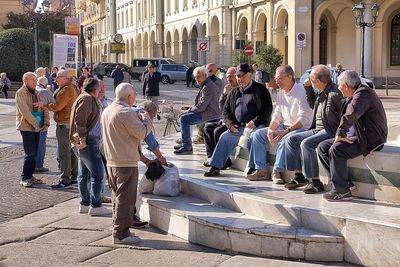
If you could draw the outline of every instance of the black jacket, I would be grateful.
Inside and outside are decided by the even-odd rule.
[[[324,105],[322,117],[322,120],[324,128],[331,138],[333,138],[339,125],[342,106],[343,104],[343,96],[334,82],[330,82],[322,93],[319,94],[315,92],[312,86],[305,86],[307,100],[311,108],[313,108],[313,121],[310,129],[314,129],[316,126],[316,114],[318,107],[318,102],[317,100],[320,94],[327,94],[325,100],[322,104]]]
[[[149,73],[146,73],[144,77],[143,90],[143,95],[148,96],[159,96],[159,83],[161,80],[161,75],[160,73],[156,71],[151,77]]]
[[[270,122],[273,108],[271,99],[270,94],[266,88],[261,84],[253,81],[251,87],[253,98],[256,104],[257,109],[259,112],[257,116],[252,119],[256,126],[262,125],[263,124],[267,126]],[[240,125],[235,116],[235,111],[237,99],[239,98],[240,88],[236,86],[228,96],[224,106],[223,115],[225,123],[229,129],[231,125]]]
[[[374,90],[365,85],[360,85],[356,90],[352,96],[347,99],[339,127],[338,127],[336,135],[344,137],[348,131],[350,127],[354,125],[356,132],[357,139],[360,145],[363,156],[367,155],[374,150],[380,150],[383,146],[383,145],[387,140],[388,131],[387,122],[385,111],[382,103]]]

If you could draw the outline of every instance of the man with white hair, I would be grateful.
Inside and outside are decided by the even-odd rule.
[[[48,128],[46,125],[40,133],[39,143],[38,146],[36,158],[35,173],[47,172],[49,169],[44,167],[44,161],[46,150],[46,146],[47,132]],[[36,89],[40,96],[40,101],[48,103],[46,102],[54,103],[55,101],[54,97],[53,97],[52,93],[48,87],[48,81],[46,77],[42,76],[37,79],[37,84]]]
[[[218,120],[221,116],[221,112],[219,106],[219,98],[222,92],[218,86],[208,78],[208,70],[204,67],[196,67],[193,73],[195,79],[200,88],[200,90],[195,99],[195,105],[185,112],[181,114],[180,118],[181,132],[182,143],[174,147],[174,153],[181,155],[192,154],[193,152],[190,126],[210,121]]]
[[[132,224],[137,192],[138,172],[138,163],[141,159],[141,141],[152,131],[152,121],[147,112],[143,111],[138,112],[131,108],[136,103],[136,92],[132,84],[122,83],[115,88],[116,99],[103,111],[101,118],[102,134],[105,157],[107,161],[107,167],[109,175],[109,181],[112,192],[113,214],[113,242],[116,244],[133,244],[141,241],[139,238],[131,234],[129,229]]]
[[[352,195],[350,189],[348,173],[347,160],[352,159],[361,155],[366,156],[372,151],[377,151],[382,149],[387,139],[388,132],[386,114],[381,101],[374,90],[362,84],[358,73],[354,71],[348,70],[342,73],[338,78],[338,88],[346,99],[344,104],[342,116],[334,138],[326,140],[320,143],[318,147],[318,157],[328,176],[333,185],[332,190],[324,194],[324,198],[329,201],[345,201],[352,200]]]
[[[20,132],[22,137],[25,156],[24,158],[23,169],[21,176],[21,180],[20,184],[25,187],[30,187],[34,184],[42,183],[42,181],[33,177],[33,175],[35,168],[35,160],[39,139],[39,135],[42,130],[47,130],[49,123],[49,113],[46,111],[34,114],[33,112],[40,112],[40,109],[35,108],[33,104],[40,101],[40,94],[35,90],[36,84],[36,78],[35,74],[31,72],[28,72],[23,75],[23,85],[16,93],[15,100],[16,98],[16,129]]]

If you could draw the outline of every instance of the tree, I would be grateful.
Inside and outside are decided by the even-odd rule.
[[[9,78],[14,81],[21,81],[22,75],[26,72],[35,70],[34,61],[34,37],[32,33],[26,29],[14,28],[15,29],[10,29],[0,32],[0,53],[1,57],[0,64],[0,72],[6,72]],[[40,43],[40,66],[48,66],[49,58],[49,47],[48,43]]]
[[[233,65],[236,66],[242,63],[246,63],[250,65],[250,66],[254,63],[255,63],[253,56],[246,56],[244,53],[244,49],[236,49],[234,50],[233,59]],[[246,47],[251,45],[251,41],[250,43],[247,39],[242,47]]]
[[[283,56],[279,49],[275,48],[271,45],[262,45],[259,49],[256,58],[256,63],[258,64],[259,68],[266,71],[270,73],[275,73],[277,68],[282,65],[283,61]]]
[[[8,12],[7,15],[8,22],[2,25],[4,29],[20,28],[29,29],[33,28],[32,22],[30,18],[37,16],[38,20],[39,36],[39,40],[49,42],[51,37],[51,32],[60,33],[65,33],[65,23],[64,21],[68,14],[66,11],[59,11],[53,12],[51,11],[46,14],[38,14],[33,12],[21,13]]]

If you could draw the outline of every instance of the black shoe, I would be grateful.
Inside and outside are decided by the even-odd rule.
[[[208,161],[203,162],[203,166],[207,167],[211,167],[209,159]]]
[[[331,201],[337,201],[335,202],[342,201],[349,201],[353,199],[352,195],[350,191],[350,190],[344,193],[340,193],[335,191],[336,190],[332,190],[332,191],[325,193],[323,196],[326,200]]]
[[[188,149],[184,147],[181,147],[181,148],[174,151],[174,154],[179,155],[188,155],[193,154],[193,149]]]
[[[226,170],[228,168],[232,167],[232,165],[233,165],[231,160],[229,157],[225,163],[224,168],[223,166],[222,170]]]
[[[248,173],[247,171],[246,175],[250,175],[254,173],[254,172],[257,170],[253,168],[249,168]]]
[[[71,185],[76,184],[78,183],[77,179],[71,179],[70,182]]]
[[[204,175],[205,177],[209,177],[218,176],[220,175],[220,170],[216,168],[211,166],[211,167],[208,172],[205,172]]]
[[[134,228],[143,228],[149,223],[146,221],[141,221],[139,217],[135,215],[134,215],[131,227]]]
[[[313,194],[317,193],[322,192],[324,191],[324,187],[323,183],[319,180],[311,180],[313,181],[308,183],[308,184],[303,191],[306,194]]]
[[[68,183],[64,183],[61,179],[57,184],[52,184],[51,187],[53,189],[61,189],[69,186],[70,184],[71,183],[66,184]]]
[[[290,190],[296,189],[296,188],[304,186],[308,184],[309,182],[304,176],[302,173],[295,173],[295,177],[289,182],[285,184],[285,188],[289,189]]]
[[[157,114],[157,120],[161,120],[161,118],[159,114]]]
[[[348,184],[350,191],[353,191],[357,189],[357,187],[352,181],[348,181]]]
[[[184,146],[181,144],[177,144],[179,145],[175,145],[174,148],[176,150],[180,149],[180,148]]]

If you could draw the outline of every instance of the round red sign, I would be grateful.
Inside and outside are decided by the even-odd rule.
[[[244,48],[244,53],[246,56],[250,56],[253,55],[254,51],[253,47],[249,46],[248,46]]]

